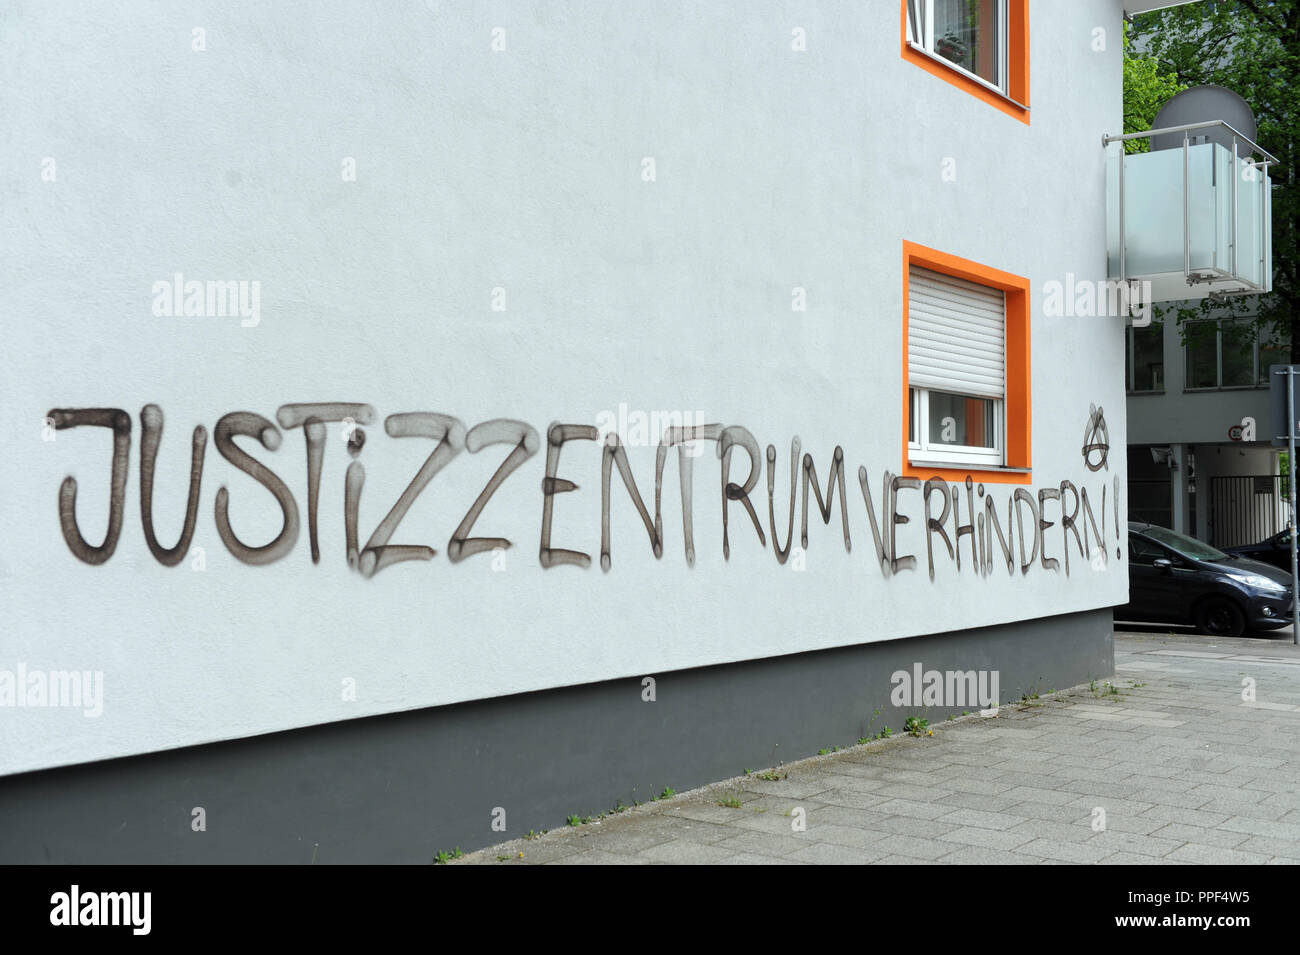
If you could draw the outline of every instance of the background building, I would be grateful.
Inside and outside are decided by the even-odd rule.
[[[1279,475],[1279,453],[1271,444],[1271,422],[1268,404],[1270,364],[1287,364],[1290,350],[1259,331],[1248,318],[1198,319],[1180,328],[1170,307],[1168,317],[1147,327],[1127,328],[1129,513],[1132,520],[1156,523],[1222,547],[1257,542],[1286,527],[1284,486]],[[1250,423],[1254,422],[1254,440],[1250,440]]]

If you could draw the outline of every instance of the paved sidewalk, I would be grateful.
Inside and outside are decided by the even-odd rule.
[[[477,864],[828,863],[1300,863],[1300,652],[1285,634],[1232,640],[1190,634],[1116,632],[1115,692],[1104,683],[1079,687],[1021,705],[1004,706],[995,718],[970,717],[936,725],[932,737],[899,737],[785,765],[763,780],[753,773],[577,826],[481,850],[458,861]],[[1254,680],[1255,702],[1243,702],[1243,680]]]

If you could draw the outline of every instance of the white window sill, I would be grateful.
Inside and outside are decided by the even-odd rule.
[[[943,461],[909,458],[909,465],[913,467],[920,467],[953,470],[958,470],[996,472],[1026,474],[1032,473],[1032,468],[1010,467],[974,461]]]

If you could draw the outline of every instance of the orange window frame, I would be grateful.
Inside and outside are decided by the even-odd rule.
[[[962,483],[968,475],[976,481],[999,484],[1031,484],[1031,448],[1032,430],[1030,340],[1030,312],[1031,284],[1028,278],[988,267],[979,263],[911,242],[903,241],[903,272],[902,372],[903,384],[902,475],[924,479],[939,477],[951,482]],[[1003,402],[1005,462],[1003,468],[913,466],[909,444],[911,408],[909,373],[909,321],[910,273],[913,266],[949,275],[1003,291],[1005,296],[1006,392]]]
[[[901,0],[900,7],[901,54],[904,59],[1026,124],[1030,123],[1029,0],[1008,0],[1008,88],[1005,96],[936,58],[913,49],[907,41],[907,0]]]

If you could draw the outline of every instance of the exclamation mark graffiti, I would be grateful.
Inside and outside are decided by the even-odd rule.
[[[1117,559],[1122,559],[1121,549],[1119,543],[1122,538],[1119,505],[1119,479],[1117,474],[1114,478],[1114,508],[1117,542],[1116,555]]]

